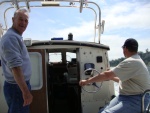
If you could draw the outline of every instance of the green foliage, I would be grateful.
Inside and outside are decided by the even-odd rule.
[[[147,66],[150,66],[150,52],[147,48],[145,53],[143,52],[138,52],[138,53],[143,60]],[[119,58],[115,60],[111,60],[110,63],[111,68],[112,67],[117,66],[120,62],[124,60],[126,58],[121,57],[123,58]]]

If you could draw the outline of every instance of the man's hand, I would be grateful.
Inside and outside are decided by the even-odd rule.
[[[23,97],[24,101],[23,106],[30,105],[33,99],[33,97],[30,92],[31,91],[26,91],[28,92],[23,93]]]
[[[87,80],[81,80],[79,83],[80,86],[83,86],[88,84]]]

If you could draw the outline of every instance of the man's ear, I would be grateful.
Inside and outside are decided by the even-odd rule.
[[[125,47],[124,50],[127,51],[129,50]]]
[[[12,22],[14,22],[14,17],[12,17]]]

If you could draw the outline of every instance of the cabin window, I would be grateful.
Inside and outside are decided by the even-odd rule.
[[[63,58],[64,58],[63,56],[64,56],[64,53],[61,52],[49,53],[49,61],[50,63],[60,63],[65,61],[63,61],[64,59]],[[76,53],[68,52],[65,53],[65,60],[66,62],[71,62],[72,61],[72,59],[76,59]],[[63,60],[62,59],[63,59]]]
[[[29,52],[30,59],[32,68],[32,73],[30,83],[31,81],[31,89],[33,90],[37,90],[41,89],[43,85],[42,72],[42,57],[40,53],[36,52]]]
[[[67,56],[67,61],[71,62],[73,60],[71,59],[76,59],[76,53],[67,52],[66,54]]]
[[[49,62],[53,62],[51,63],[58,62],[62,62],[62,57],[61,52],[57,52],[55,53],[49,53]]]

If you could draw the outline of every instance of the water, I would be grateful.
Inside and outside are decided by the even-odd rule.
[[[114,82],[115,90],[115,94],[116,96],[119,95],[119,87],[118,83]]]
[[[150,74],[150,66],[147,66],[147,67],[149,71]]]

